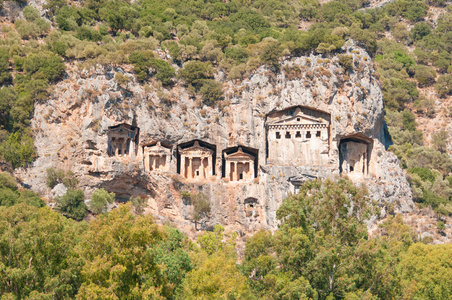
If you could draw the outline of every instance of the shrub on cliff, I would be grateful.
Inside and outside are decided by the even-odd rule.
[[[215,105],[223,96],[223,84],[214,80],[205,80],[200,90],[200,94],[201,94],[204,101],[207,105]]]
[[[199,61],[189,61],[184,64],[184,68],[179,71],[178,77],[184,80],[186,84],[194,86],[196,90],[199,90],[203,85],[206,79],[211,79],[213,76],[213,70],[211,64],[208,62],[204,63]]]
[[[114,202],[115,198],[115,193],[110,193],[104,189],[102,187],[101,189],[97,189],[92,195],[90,203],[90,209],[93,213],[98,214],[103,213],[107,211],[108,204],[110,204]]]
[[[66,171],[62,169],[58,169],[50,168],[46,170],[47,174],[46,183],[48,187],[52,189],[53,188],[58,184],[62,183],[67,187],[71,189],[75,189],[79,182],[75,175],[72,171]]]
[[[64,196],[57,198],[56,202],[57,204],[57,208],[61,213],[67,217],[80,221],[86,216],[87,212],[87,207],[84,201],[84,194],[82,190],[69,189]]]
[[[27,135],[17,132],[11,134],[5,141],[0,144],[0,154],[3,158],[5,160],[10,163],[13,168],[22,167],[31,162],[35,156],[34,143],[33,139]]]
[[[0,48],[0,85],[11,80],[12,78],[9,69],[10,64],[9,60],[10,56],[7,49],[5,48]]]
[[[427,66],[419,65],[416,69],[415,76],[416,80],[417,80],[420,87],[426,87],[431,85],[436,82],[435,81],[436,74],[435,70]]]
[[[439,76],[435,88],[438,94],[442,97],[452,94],[452,75],[448,74]]]

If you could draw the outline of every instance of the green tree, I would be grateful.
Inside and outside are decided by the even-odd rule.
[[[281,46],[278,44],[280,43],[270,42],[263,49],[263,51],[260,58],[263,63],[268,65],[272,67],[275,71],[279,71],[279,59],[282,53],[282,51]]]
[[[10,62],[9,63],[10,56],[7,49],[5,48],[0,48],[0,84],[2,84],[11,80],[13,78],[12,77],[9,70]]]
[[[435,88],[438,94],[442,97],[452,94],[452,75],[448,74],[444,74],[446,75],[440,75],[435,86]]]
[[[440,245],[425,245],[421,243],[417,243],[412,245],[400,258],[400,263],[397,269],[401,281],[400,298],[405,299],[448,299],[452,294],[452,271],[450,263],[450,258],[452,255],[452,248],[450,244]]]
[[[241,275],[236,264],[236,257],[234,240],[236,236],[234,233],[231,238],[224,234],[224,228],[219,225],[216,225],[213,232],[209,232],[198,238],[198,242],[200,246],[192,255],[192,263],[195,265],[194,269],[187,273],[186,276],[176,294],[176,299],[252,299],[252,294],[245,277]]]
[[[137,196],[138,197],[131,197],[130,200],[129,200],[132,205],[133,209],[134,207],[134,212],[138,215],[143,215],[145,207],[146,207],[148,199]]]
[[[113,203],[115,199],[115,193],[110,193],[104,189],[102,187],[101,189],[97,189],[92,195],[90,203],[90,210],[96,214],[98,214],[106,212],[108,205],[109,204]]]
[[[431,85],[435,83],[436,71],[433,69],[427,66],[419,65],[416,69],[415,73],[415,77],[420,87],[426,87]]]
[[[31,53],[27,58],[24,64],[24,68],[28,75],[42,76],[44,78],[50,81],[56,80],[62,77],[65,70],[65,66],[61,58],[55,54],[51,52],[41,52],[37,53]]]
[[[60,197],[56,200],[57,204],[57,209],[64,215],[68,217],[79,221],[83,219],[86,215],[87,211],[87,207],[84,201],[84,194],[82,190],[69,189],[64,196]]]
[[[75,189],[79,182],[75,175],[72,171],[66,171],[62,169],[58,169],[50,168],[46,170],[47,173],[46,184],[49,188],[53,188],[58,184],[62,183],[67,187],[71,189]]]
[[[184,64],[184,68],[180,70],[178,76],[184,80],[187,84],[192,85],[198,90],[201,88],[205,80],[212,78],[213,74],[213,70],[209,62],[204,63],[199,61],[189,61]]]
[[[447,131],[443,130],[437,132],[432,135],[432,142],[436,149],[442,153],[445,153],[447,149],[447,140],[449,136],[449,134]]]
[[[301,186],[299,194],[288,197],[282,204],[277,212],[277,218],[282,221],[282,227],[286,234],[282,233],[289,242],[296,231],[298,236],[296,245],[300,248],[289,245],[281,247],[281,251],[290,250],[278,254],[279,260],[286,260],[288,264],[281,266],[294,274],[298,274],[304,276],[318,292],[321,298],[325,297],[331,293],[337,297],[343,295],[347,291],[348,285],[353,283],[354,278],[347,270],[348,263],[357,247],[367,239],[367,228],[364,222],[374,211],[373,206],[367,197],[367,191],[363,188],[356,187],[349,180],[340,179],[336,182],[329,180],[317,180],[309,181]]]
[[[205,80],[199,92],[200,92],[205,103],[212,106],[216,104],[223,96],[223,85],[219,82],[218,82],[214,80],[207,79],[209,80]]]
[[[119,207],[108,214],[104,214],[90,222],[90,226],[83,236],[83,240],[78,246],[76,250],[84,262],[82,273],[83,282],[77,295],[76,299],[160,299],[168,295],[172,290],[168,288],[161,268],[157,262],[155,252],[150,249],[157,247],[166,235],[152,220],[151,216],[135,217],[130,211],[130,204],[118,206]]]
[[[0,290],[4,296],[9,294],[15,299],[70,299],[74,297],[81,283],[80,271],[81,267],[80,260],[73,252],[74,246],[78,243],[80,234],[86,226],[67,219],[52,211],[48,207],[36,208],[23,203],[10,207],[0,207],[0,264],[1,268],[0,277]]]
[[[10,135],[7,140],[6,140],[0,144],[0,152],[3,159],[10,163],[14,169],[15,168],[24,166],[28,163],[32,162],[35,155],[34,142],[32,138],[27,135],[23,134],[21,135],[18,131]]]

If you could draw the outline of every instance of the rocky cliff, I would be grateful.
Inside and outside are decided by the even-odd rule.
[[[183,85],[177,83],[170,89],[163,88],[153,81],[145,85],[139,84],[128,66],[118,67],[99,67],[81,71],[69,64],[66,78],[54,87],[50,100],[36,106],[32,122],[38,157],[30,168],[16,172],[34,190],[46,196],[51,191],[46,188],[46,169],[53,167],[72,170],[80,180],[80,185],[88,196],[94,189],[102,187],[117,194],[118,200],[125,200],[133,196],[147,197],[148,203],[147,212],[156,216],[157,220],[173,222],[187,233],[195,233],[195,227],[221,224],[227,228],[250,233],[260,228],[274,229],[277,225],[276,210],[288,193],[295,192],[299,182],[316,177],[325,178],[348,175],[355,183],[367,185],[372,198],[380,202],[383,214],[389,206],[396,211],[407,212],[413,209],[410,188],[394,154],[384,149],[390,143],[385,128],[382,95],[372,61],[366,52],[349,41],[343,49],[344,54],[353,57],[353,70],[347,72],[341,65],[337,56],[327,58],[317,55],[288,59],[281,63],[281,71],[276,74],[265,67],[258,68],[251,76],[240,82],[225,81],[220,72],[216,78],[224,82],[225,99],[216,107],[204,106],[201,100],[189,93]],[[321,113],[327,117],[325,123],[329,126],[323,151],[325,159],[302,165],[289,158],[298,155],[295,149],[278,149],[278,153],[283,153],[287,163],[275,163],[268,160],[268,125],[272,115],[290,116],[297,109]],[[181,174],[179,146],[194,140],[199,140],[214,147],[213,172],[204,179],[188,180]],[[250,181],[231,181],[224,169],[224,150],[240,146],[252,150],[256,159],[256,172]],[[109,155],[109,127],[125,123],[139,128],[139,138],[134,155]],[[156,141],[169,145],[170,154],[167,171],[145,171],[142,146]],[[201,192],[209,199],[211,208],[210,217],[200,224],[194,224],[191,220],[193,208],[181,192],[195,194]],[[113,78],[118,71],[130,77],[130,82],[120,85]],[[350,165],[354,155],[362,156],[357,158],[365,167],[359,172]],[[353,144],[366,145],[357,148]]]

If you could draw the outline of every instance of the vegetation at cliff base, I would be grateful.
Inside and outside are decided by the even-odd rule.
[[[236,232],[227,232],[218,224],[212,231],[201,234],[195,243],[191,242],[177,229],[156,224],[150,216],[134,215],[131,204],[121,205],[107,213],[100,214],[90,222],[77,222],[45,207],[24,201],[0,206],[0,294],[3,299],[256,299],[448,299],[452,294],[452,268],[449,262],[452,252],[452,245],[426,245],[420,242],[415,234],[404,224],[400,215],[390,217],[380,224],[377,236],[369,237],[365,221],[376,209],[364,188],[354,186],[347,178],[336,181],[318,179],[304,183],[300,188],[300,194],[288,196],[276,214],[281,223],[275,232],[261,230],[247,240],[243,260],[237,264],[236,243],[239,237]],[[17,191],[16,181],[10,176],[0,173],[0,187],[4,193]]]

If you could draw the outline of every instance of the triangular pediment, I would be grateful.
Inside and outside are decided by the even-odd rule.
[[[243,152],[241,148],[238,148],[240,149],[236,152],[229,154],[225,154],[226,159],[235,159],[250,160],[254,160],[255,157],[253,155]]]
[[[117,124],[119,125],[109,127],[109,131],[112,132],[127,132],[131,133],[135,131],[136,127],[130,125],[126,123],[121,123],[123,124]]]
[[[288,115],[273,119],[269,124],[270,125],[288,125],[309,124],[324,124],[328,125],[328,121],[324,120],[324,119],[307,115],[302,112],[300,108],[297,108],[294,113],[293,115],[287,116]]]
[[[179,148],[179,152],[181,153],[198,152],[202,152],[213,153],[213,150],[210,149],[205,147],[200,146],[198,141],[196,141],[193,146],[188,147],[183,149]]]

